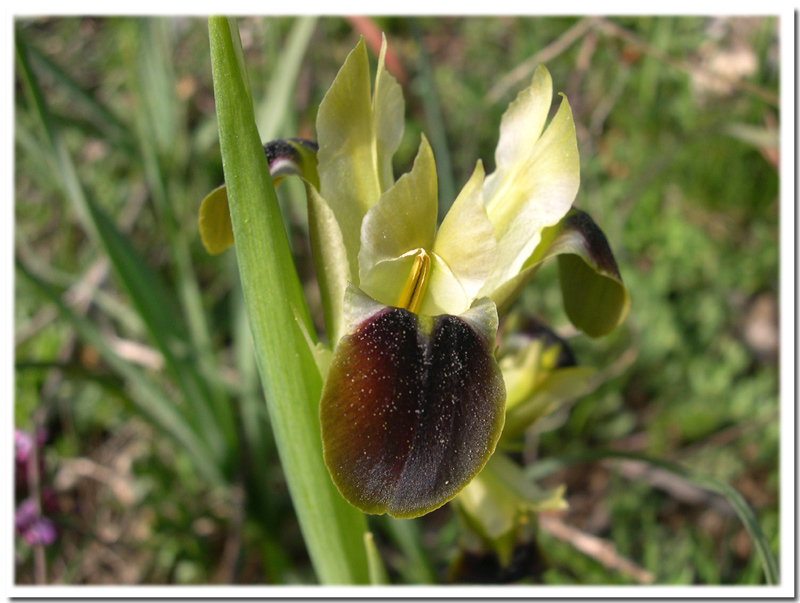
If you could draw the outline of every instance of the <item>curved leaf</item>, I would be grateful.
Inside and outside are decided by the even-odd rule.
[[[670,472],[707,491],[724,497],[732,507],[751,538],[755,549],[760,558],[767,583],[773,585],[780,584],[779,564],[771,549],[770,544],[759,523],[756,514],[738,490],[724,481],[689,470],[679,464],[651,457],[643,454],[614,450],[595,449],[591,451],[558,457],[548,458],[528,467],[525,471],[529,478],[538,479],[556,472],[565,466],[579,463],[594,462],[607,458],[618,458],[641,462],[656,468]]]
[[[304,334],[315,335],[291,254],[267,164],[263,157],[250,103],[244,85],[245,76],[235,58],[235,49],[240,43],[234,20],[221,17],[209,17],[209,31],[213,80],[222,155],[229,190],[231,214],[236,240],[237,260],[252,339],[276,443],[294,507],[313,566],[321,583],[366,583],[368,579],[366,555],[362,540],[366,525],[364,517],[342,500],[331,483],[322,458],[317,409],[322,384],[313,353],[306,342]]]

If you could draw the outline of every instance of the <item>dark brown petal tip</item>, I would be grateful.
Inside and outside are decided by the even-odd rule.
[[[325,462],[337,487],[350,503],[367,513],[388,513],[395,517],[417,517],[435,509],[454,497],[482,468],[494,450],[504,423],[505,386],[486,334],[479,333],[480,322],[447,315],[430,318],[398,308],[384,307],[359,324],[336,348],[322,395],[320,413]]]

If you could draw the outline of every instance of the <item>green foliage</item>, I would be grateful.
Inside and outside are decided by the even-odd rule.
[[[15,328],[15,425],[26,430],[44,424],[51,433],[45,452],[47,480],[62,472],[58,493],[62,505],[78,499],[85,510],[63,506],[60,540],[47,552],[49,582],[119,582],[124,573],[100,565],[96,551],[112,550],[97,531],[105,513],[118,513],[124,563],[143,583],[313,583],[314,577],[278,458],[259,382],[233,251],[211,258],[200,246],[196,218],[200,200],[223,180],[211,77],[207,23],[204,19],[68,18],[15,21],[16,41],[26,54],[30,75],[17,63],[15,110]],[[643,48],[602,28],[590,29],[544,58],[556,90],[567,93],[578,129],[582,179],[576,206],[589,212],[608,237],[632,299],[626,325],[597,342],[574,334],[564,313],[555,265],[544,266],[515,309],[542,317],[567,339],[581,365],[595,366],[609,380],[551,419],[533,451],[539,460],[610,447],[624,447],[691,467],[696,474],[730,483],[747,499],[774,553],[778,551],[778,368],[775,349],[752,338],[753,327],[778,328],[772,309],[778,298],[778,174],[769,149],[730,134],[735,123],[770,130],[780,111],[762,95],[738,88],[723,94],[700,88],[687,69],[736,46],[752,50],[757,70],[740,80],[774,96],[778,88],[775,18],[626,17],[612,20],[650,46]],[[533,72],[491,98],[490,92],[507,74],[581,22],[581,18],[380,18],[375,20],[406,73],[407,126],[394,161],[395,174],[409,170],[423,131],[449,150],[450,172],[439,177],[461,189],[479,156],[490,174],[500,115]],[[741,523],[707,502],[686,502],[640,478],[624,477],[598,463],[562,469],[546,487],[566,483],[571,510],[563,521],[592,531],[666,584],[764,584],[762,563]],[[318,104],[359,35],[347,19],[239,19],[255,114],[263,141],[279,135],[312,136]],[[448,507],[413,522],[369,522],[391,582],[442,581],[460,545],[461,527]],[[537,537],[550,567],[528,581],[552,584],[626,584],[632,581],[542,530]],[[323,326],[309,254],[304,190],[287,182],[278,189],[282,218],[315,327]],[[65,467],[83,457],[114,467],[129,461],[135,503],[125,505],[87,477],[67,486]],[[115,436],[132,428],[139,456],[127,457]],[[78,303],[62,294],[80,281],[95,283]],[[34,558],[28,554],[16,573],[18,582],[32,582]],[[138,344],[138,356],[124,353],[115,341]],[[238,562],[231,566],[222,553],[232,549]],[[269,121],[275,106],[284,120]],[[594,528],[579,521],[595,516]]]

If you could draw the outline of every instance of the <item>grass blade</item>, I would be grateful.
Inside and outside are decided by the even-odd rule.
[[[310,43],[318,18],[310,16],[297,18],[294,24],[284,47],[281,52],[279,61],[266,89],[268,93],[265,101],[256,112],[256,121],[263,142],[283,137],[292,133],[286,131],[285,126],[290,113],[289,108],[292,103],[298,77],[303,58]]]
[[[372,532],[366,532],[364,535],[364,543],[367,555],[370,583],[372,585],[385,585],[390,584],[387,572],[382,560],[373,536]]]

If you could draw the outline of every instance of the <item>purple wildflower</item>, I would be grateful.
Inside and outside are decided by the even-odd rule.
[[[27,498],[20,504],[15,513],[15,530],[18,535],[22,536],[29,545],[40,545],[47,546],[51,544],[55,541],[57,534],[54,523],[48,518],[41,515],[35,501],[31,498]]]
[[[18,464],[24,464],[28,461],[31,451],[33,448],[33,440],[32,436],[23,430],[15,429],[14,435],[15,449],[15,459]]]

